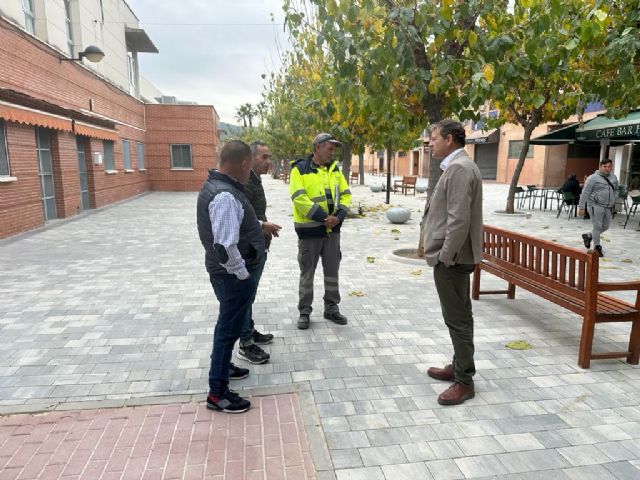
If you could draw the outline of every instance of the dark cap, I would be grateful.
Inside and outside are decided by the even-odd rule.
[[[314,147],[323,143],[328,142],[332,143],[338,146],[339,146],[343,145],[337,140],[336,140],[334,136],[328,133],[320,133],[314,138],[313,145]]]

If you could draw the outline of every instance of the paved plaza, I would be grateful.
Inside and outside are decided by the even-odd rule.
[[[430,268],[424,262],[400,259],[392,254],[395,249],[416,247],[425,195],[391,195],[391,204],[411,208],[413,218],[405,225],[391,225],[384,216],[384,193],[373,193],[367,186],[353,186],[353,211],[362,204],[365,218],[348,219],[342,230],[341,311],[350,318],[347,326],[339,327],[322,319],[322,276],[316,275],[316,298],[309,331],[297,330],[297,239],[293,229],[288,185],[264,176],[269,219],[283,226],[281,237],[274,240],[254,306],[254,317],[260,330],[277,336],[269,347],[270,363],[251,367],[251,376],[232,385],[252,397],[255,409],[246,419],[264,417],[266,404],[288,398],[300,411],[296,420],[301,459],[307,442],[315,471],[284,462],[280,475],[242,465],[242,478],[297,478],[382,480],[495,478],[514,479],[640,479],[640,368],[618,360],[595,360],[588,371],[576,366],[582,319],[570,312],[519,289],[514,300],[489,295],[474,303],[476,354],[475,398],[458,407],[441,407],[435,399],[448,385],[426,376],[428,366],[448,364],[451,355],[450,340],[443,322]],[[195,226],[196,193],[152,193],[0,242],[0,414],[0,471],[1,478],[130,478],[122,476],[87,476],[88,459],[83,470],[51,477],[23,474],[38,455],[35,424],[53,425],[60,418],[136,417],[136,411],[186,411],[194,426],[203,421],[208,368],[217,304],[204,268],[204,257]],[[485,183],[484,222],[581,248],[580,234],[590,228],[589,222],[535,209],[528,218],[494,214],[505,206],[507,185]],[[624,216],[616,216],[602,243],[607,256],[600,262],[600,275],[603,280],[640,280],[639,216],[633,217],[624,231]],[[593,351],[621,350],[628,340],[629,324],[597,325]],[[528,350],[508,350],[506,342],[524,339],[533,346]],[[261,454],[267,459],[268,439],[262,426]],[[483,286],[502,285],[497,278],[484,274]],[[162,478],[182,478],[165,470]],[[18,438],[30,448],[14,447]],[[627,292],[622,297],[634,302],[635,295]],[[15,460],[18,451],[32,456]],[[227,455],[241,455],[229,445]],[[367,177],[368,185],[384,179]],[[237,365],[249,365],[234,356]]]

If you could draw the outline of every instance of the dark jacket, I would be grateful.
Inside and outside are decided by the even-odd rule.
[[[251,204],[258,219],[264,222],[267,222],[266,211],[266,197],[260,176],[251,171],[249,181],[243,185],[245,195]],[[265,237],[266,249],[269,248],[271,241],[271,236],[267,234],[264,234]]]
[[[209,205],[218,194],[224,192],[229,192],[240,202],[245,212],[240,226],[238,249],[247,266],[259,263],[265,250],[264,236],[260,225],[252,207],[244,193],[242,184],[216,170],[210,170],[208,179],[204,184],[197,199],[197,223],[199,236],[205,251],[205,264],[208,272],[215,274],[224,274],[228,273],[221,263],[225,263],[226,250],[220,245],[216,245],[212,230],[211,220],[209,216]]]

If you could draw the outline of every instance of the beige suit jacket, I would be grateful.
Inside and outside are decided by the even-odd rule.
[[[482,234],[483,221],[482,214],[482,180],[480,172],[473,160],[472,161],[463,149],[450,162],[436,185],[425,214],[426,220],[424,238],[425,258],[429,266],[434,266],[441,262],[447,267],[457,264],[476,264],[481,262]]]

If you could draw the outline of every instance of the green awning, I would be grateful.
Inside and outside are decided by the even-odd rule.
[[[583,124],[582,127],[576,129],[576,139],[580,141],[597,141],[609,139],[612,143],[627,143],[635,141],[640,141],[640,111],[633,111],[625,117],[617,119],[602,116],[598,116]]]
[[[571,125],[560,128],[538,137],[531,139],[530,143],[536,145],[554,145],[574,143],[576,142],[576,130],[579,124],[576,123]]]

